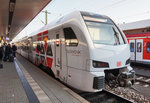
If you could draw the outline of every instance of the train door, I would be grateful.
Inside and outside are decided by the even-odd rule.
[[[55,32],[56,36],[55,49],[55,63],[56,73],[56,77],[57,77],[61,80],[65,82],[67,81],[67,72],[66,59],[66,55],[65,42],[63,33],[62,29],[58,29],[60,30],[57,30],[56,34]]]
[[[143,39],[137,39],[136,42],[136,61],[142,61],[143,57]]]
[[[129,40],[130,52],[130,54],[131,60],[135,60],[135,57],[136,55],[135,52],[136,54],[135,50],[136,52],[135,48],[136,50],[135,45],[135,40]]]
[[[29,55],[28,56],[29,60],[33,62],[33,54],[34,56],[33,51],[33,45],[32,38],[27,39],[29,40]]]
[[[56,77],[59,77],[60,75],[61,63],[60,59],[61,60],[60,54],[61,56],[61,50],[60,37],[59,38],[60,35],[58,31],[56,35],[55,49],[55,63],[56,73]]]

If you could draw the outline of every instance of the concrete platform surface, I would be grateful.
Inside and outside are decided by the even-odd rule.
[[[15,66],[13,62],[3,62],[2,65],[3,63],[3,67],[4,68],[0,69],[0,103],[29,103],[28,100],[28,99],[25,92],[19,77],[15,68]]]
[[[90,103],[84,99],[65,86],[51,77],[46,73],[44,72],[36,66],[34,65],[30,62],[26,60],[26,59],[19,55],[17,55],[17,57],[16,61],[23,72],[23,73],[25,76],[30,85],[33,90],[34,91],[38,98],[38,99],[41,98],[42,101],[43,99],[48,97],[50,102],[55,103]],[[43,95],[44,97],[45,98],[40,97],[38,97],[39,95],[40,96]],[[40,91],[42,94],[40,95]],[[44,101],[43,103],[45,103]]]
[[[90,103],[67,87],[56,80],[33,64],[23,57],[19,55],[17,55],[17,56],[14,60],[14,62],[2,62],[4,68],[0,69],[0,103]]]

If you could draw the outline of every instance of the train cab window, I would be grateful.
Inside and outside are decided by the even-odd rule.
[[[126,43],[122,34],[116,26],[115,24],[111,23],[103,22],[105,23],[99,22],[89,21],[85,21],[86,24],[91,38],[94,44],[110,45],[115,45],[113,46],[117,45],[121,45]],[[106,20],[107,21],[105,18],[104,21]]]
[[[142,43],[141,42],[137,42],[137,52],[141,52],[142,50]]]
[[[73,30],[69,27],[70,28],[64,28],[63,31],[64,29],[64,34],[65,38],[66,46],[77,46],[78,45],[78,41],[76,36]]]
[[[134,52],[134,43],[130,43],[130,52]]]
[[[44,51],[44,46],[45,45],[41,44],[40,53],[43,54],[44,54],[45,50]]]
[[[53,56],[52,49],[51,50],[51,45],[48,45],[47,48],[47,55],[52,56]]]
[[[146,48],[148,54],[149,52],[150,54],[150,42],[148,42],[147,45],[147,50]]]

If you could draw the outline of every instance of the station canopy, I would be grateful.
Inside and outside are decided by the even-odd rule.
[[[150,19],[146,19],[148,20],[143,20],[129,23],[125,23],[118,26],[124,31],[127,30],[131,30],[143,28],[147,28],[150,27]]]
[[[52,0],[0,0],[0,36],[1,38],[8,37],[11,39],[12,39],[28,25],[42,9]]]

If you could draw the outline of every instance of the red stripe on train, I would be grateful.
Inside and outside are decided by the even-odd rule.
[[[49,68],[52,68],[53,59],[48,57],[46,58],[47,62]]]

